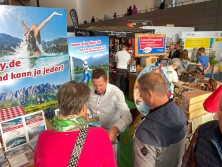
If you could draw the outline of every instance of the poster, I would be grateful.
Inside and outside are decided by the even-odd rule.
[[[91,77],[91,73],[93,69],[98,68],[98,67],[103,68],[107,71],[107,75],[108,75],[109,65],[109,38],[107,37],[103,37],[100,36],[96,37],[69,37],[68,40],[68,47],[71,63],[71,74],[72,80],[76,80],[78,82],[84,82],[88,84],[88,85],[92,85]]]
[[[4,108],[22,105],[26,111],[33,111],[37,109],[52,105],[57,103],[56,95],[61,85],[70,80],[69,60],[67,38],[67,34],[66,13],[65,9],[28,7],[10,6],[0,5],[0,83],[0,108]]]
[[[24,116],[26,131],[28,134],[28,140],[29,142],[35,140],[37,140],[38,136],[42,131],[46,130],[46,128],[45,119],[42,111],[38,111],[40,112],[31,113],[33,114],[24,115]]]
[[[135,34],[135,55],[138,57],[142,56],[157,55],[165,55],[166,50],[165,48],[166,44],[165,39],[166,35],[164,34]]]
[[[43,131],[46,130],[46,126],[43,112],[42,110],[40,111],[25,115],[15,118],[5,121],[1,122],[0,125],[1,132],[2,136],[2,141],[6,151],[10,150],[22,145],[30,142],[35,141],[38,139],[38,135]]]
[[[222,60],[222,31],[209,31],[203,32],[205,31],[201,31],[197,32],[181,32],[179,36],[180,37],[180,41],[183,43],[184,49],[188,50],[188,54],[190,59],[195,61],[197,55],[198,49],[198,48],[203,47],[205,48],[205,55],[209,56],[210,55],[215,55],[216,57],[215,59],[219,61]]]

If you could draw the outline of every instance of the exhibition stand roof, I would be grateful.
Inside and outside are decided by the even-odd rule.
[[[115,26],[91,26],[93,27],[85,28],[79,28],[75,29],[74,27],[68,27],[68,32],[75,32],[75,36],[107,36],[115,38],[133,38],[135,37],[135,33],[145,33],[154,34],[155,30],[156,29],[143,29],[131,27]]]

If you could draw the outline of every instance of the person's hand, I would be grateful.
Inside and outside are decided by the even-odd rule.
[[[115,141],[116,138],[119,132],[119,129],[115,126],[113,126],[108,132],[108,134],[110,138],[110,139],[112,142]]]
[[[207,74],[207,70],[204,70],[204,74]]]
[[[21,23],[24,23],[24,20],[20,20]]]
[[[61,16],[63,15],[56,12],[53,12],[53,15]]]

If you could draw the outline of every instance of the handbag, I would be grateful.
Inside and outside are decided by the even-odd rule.
[[[78,160],[80,156],[81,152],[85,142],[88,131],[88,128],[82,128],[82,130],[81,128],[77,139],[72,152],[68,165],[68,167],[76,167],[78,162]]]

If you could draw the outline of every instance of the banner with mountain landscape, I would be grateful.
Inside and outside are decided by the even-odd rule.
[[[71,63],[71,77],[72,79],[77,81],[78,82],[85,82],[89,85],[92,85],[91,77],[91,73],[93,69],[98,68],[98,67],[103,68],[107,71],[107,75],[108,75],[109,65],[109,37],[103,37],[99,36],[97,37],[68,37],[68,47]]]
[[[23,106],[27,112],[28,111],[39,109],[56,103],[57,99],[56,97],[58,90],[63,83],[70,80],[70,73],[67,37],[66,10],[64,9],[29,7],[10,6],[0,5],[0,108],[4,108],[16,106]]]

